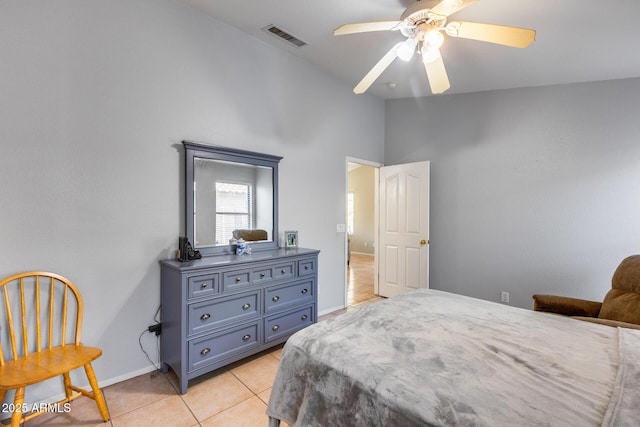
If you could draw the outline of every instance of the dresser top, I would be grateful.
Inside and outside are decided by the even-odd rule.
[[[250,254],[237,255],[233,254],[228,254],[202,257],[202,259],[183,262],[173,259],[160,261],[161,264],[174,269],[182,271],[196,270],[204,268],[222,267],[226,265],[237,265],[237,264],[272,260],[280,258],[299,256],[314,255],[318,254],[320,250],[300,248],[278,248],[278,249],[258,251],[254,251]]]

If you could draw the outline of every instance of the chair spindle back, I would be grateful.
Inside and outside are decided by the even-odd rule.
[[[72,340],[75,345],[80,344],[83,306],[82,297],[74,284],[64,277],[53,273],[38,271],[15,274],[0,281],[1,296],[0,311],[4,316],[0,318],[0,326],[6,329],[0,337],[0,366],[5,364],[5,351],[9,353],[2,344],[2,337],[9,337],[12,360],[27,355],[31,352],[39,352],[46,348],[50,350],[57,345],[66,345]]]

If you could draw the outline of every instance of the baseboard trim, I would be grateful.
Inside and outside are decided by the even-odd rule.
[[[147,366],[147,367],[134,371],[115,377],[108,379],[100,381],[100,387],[101,389],[139,376],[156,371],[159,368],[151,366]]]
[[[318,317],[323,316],[327,314],[333,313],[333,312],[341,310],[345,308],[344,306],[336,306],[322,311],[318,313]]]
[[[355,254],[359,255],[368,256],[374,257],[375,255],[376,254],[369,253],[365,253],[361,252],[351,251],[351,254]]]

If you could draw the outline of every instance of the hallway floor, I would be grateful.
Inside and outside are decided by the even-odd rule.
[[[356,253],[352,253],[347,272],[347,302],[348,306],[379,298],[374,292],[374,255],[369,255]]]

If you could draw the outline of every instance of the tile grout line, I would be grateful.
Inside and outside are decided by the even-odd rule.
[[[174,392],[182,401],[193,416],[196,421],[200,425],[199,421],[195,415],[188,406],[174,385],[169,379],[168,376],[159,370],[157,371],[153,371],[147,374],[152,378],[156,377],[158,375],[162,376],[169,384],[169,385]],[[124,412],[115,417],[112,417],[110,412],[110,417],[109,421],[112,427],[113,427],[113,419],[122,417],[127,414],[134,412],[162,401],[168,399],[173,396],[171,395],[165,397],[158,400],[153,401],[143,405],[136,408],[131,409]]]
[[[202,427],[202,425],[200,421],[196,415],[185,400],[184,400],[183,396],[178,390],[176,386],[174,386],[173,382],[169,380],[168,375],[167,377],[164,373],[163,375],[170,385],[176,394],[180,399],[187,409],[191,414],[196,421],[197,424],[193,424],[189,427],[192,427],[196,425],[200,427]]]
[[[233,372],[233,369],[228,370],[236,380],[237,380],[252,393],[252,396],[237,403],[228,408],[224,410],[228,410],[237,406],[255,397],[262,403],[266,406],[269,404],[263,400],[258,394],[270,389],[271,387],[266,388],[266,389],[259,392],[255,392],[239,377]],[[274,353],[271,352],[266,355],[273,357],[279,364],[280,360],[272,354]],[[225,411],[221,411],[216,414],[211,416],[213,417]]]

